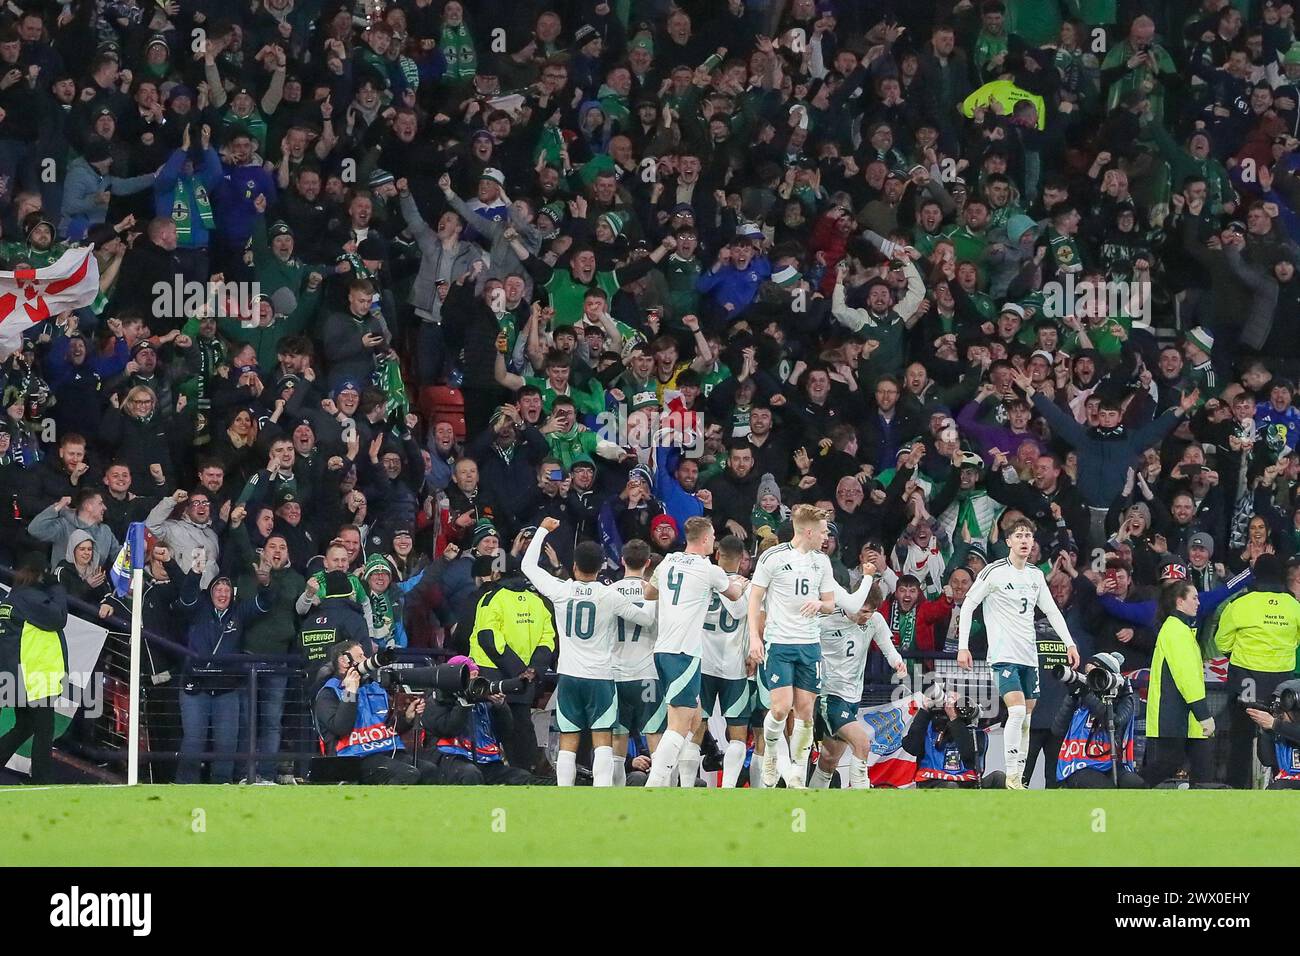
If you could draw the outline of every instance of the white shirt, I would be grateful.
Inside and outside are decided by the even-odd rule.
[[[742,583],[745,589],[736,601],[731,601],[716,591],[703,624],[704,638],[701,673],[725,679],[742,679],[747,677],[746,661],[749,643],[748,624],[748,582],[738,575],[732,575],[730,580]]]
[[[1075,646],[1064,619],[1052,598],[1042,571],[1029,563],[1017,570],[1007,558],[989,564],[980,572],[961,606],[958,643],[959,650],[968,650],[971,625],[976,608],[983,606],[985,628],[989,646],[988,663],[1011,663],[1037,667],[1039,662],[1034,623],[1034,608],[1041,609],[1056,632],[1068,647]]]
[[[655,652],[687,654],[694,657],[703,657],[703,625],[715,592],[725,592],[730,584],[727,574],[705,556],[675,551],[664,558],[654,571],[653,582],[659,593],[657,603],[658,614]]]
[[[636,681],[658,678],[653,658],[655,647],[656,626],[653,620],[648,624],[635,623],[622,617],[616,617],[612,619],[613,635],[613,656],[615,679],[619,681]],[[644,602],[644,579],[628,577],[613,583],[612,588],[639,603],[645,603],[653,616],[656,602]]]
[[[874,642],[893,669],[902,659],[893,644],[891,630],[880,612],[873,612],[865,626],[860,626],[838,615],[828,615],[820,618],[822,662],[822,694],[835,696],[852,703],[858,703],[862,697],[864,674],[870,643]]]
[[[525,553],[522,564],[524,573],[542,595],[553,602],[559,648],[558,675],[600,680],[612,680],[615,676],[613,649],[615,632],[613,622],[616,617],[624,617],[633,623],[648,624],[654,620],[654,609],[615,589],[598,581],[560,580],[542,569],[538,560],[546,534],[545,530],[539,528]]]
[[[764,599],[766,622],[764,626],[764,641],[768,644],[811,644],[819,642],[820,631],[816,616],[804,617],[800,610],[806,602],[820,600],[823,593],[832,592],[834,581],[829,559],[820,551],[801,552],[789,543],[769,548],[759,559],[754,571],[753,584],[767,589]]]

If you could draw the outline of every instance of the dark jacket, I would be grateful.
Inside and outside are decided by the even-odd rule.
[[[64,671],[68,666],[68,651],[63,629],[66,625],[68,615],[67,596],[63,587],[57,584],[13,588],[0,603],[0,674],[11,675],[16,680],[20,680],[24,624],[30,623],[37,628],[58,633],[62,649]]]
[[[209,592],[199,588],[200,575],[191,571],[184,576],[175,607],[177,611],[190,617],[185,641],[191,653],[185,667],[187,675],[213,666],[212,658],[242,653],[245,632],[250,623],[268,612],[274,603],[271,588],[263,588],[250,598],[246,595],[233,600],[225,610],[218,612],[213,605]]]

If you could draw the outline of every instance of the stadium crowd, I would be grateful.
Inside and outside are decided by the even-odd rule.
[[[1085,656],[1171,685],[1156,590],[1189,581],[1200,610],[1178,603],[1201,658],[1229,656],[1229,693],[1250,685],[1264,702],[1296,669],[1300,584],[1300,412],[1294,405],[1300,357],[1300,48],[1292,5],[1271,0],[514,0],[12,0],[0,12],[0,253],[5,270],[38,269],[89,243],[102,277],[94,303],[32,324],[2,367],[0,562],[15,568],[37,550],[68,595],[129,618],[107,574],[132,521],[147,524],[144,626],[192,653],[146,652],[146,679],[180,688],[181,750],[232,751],[247,728],[239,699],[202,666],[214,654],[305,655],[310,671],[388,646],[464,653],[484,673],[534,678],[555,665],[556,637],[521,562],[538,526],[553,518],[540,565],[565,578],[582,543],[598,543],[614,578],[630,541],[648,545],[649,564],[686,546],[685,523],[698,515],[743,546],[732,570],[746,576],[801,503],[832,514],[825,551],[846,590],[873,564],[894,649],[903,655],[956,653],[961,602],[981,569],[1006,555],[1005,530],[1024,517],[1037,529],[1033,555]],[[538,681],[492,705],[511,764],[545,774],[532,726]],[[1054,781],[1061,689],[1047,680],[1031,733]],[[1234,708],[1229,784],[1247,787],[1256,724]],[[286,682],[262,688],[258,747],[278,751]],[[1186,655],[1176,681],[1193,717],[1157,733],[1183,740],[1212,730],[1185,687]],[[1249,600],[1286,601],[1287,625],[1269,629]],[[888,684],[894,665],[873,647],[865,679]],[[209,780],[238,779],[231,762],[215,762]],[[180,762],[177,780],[200,780],[197,762]]]

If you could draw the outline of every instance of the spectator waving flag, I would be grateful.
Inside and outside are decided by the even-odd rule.
[[[0,356],[7,356],[20,349],[23,335],[27,329],[63,312],[91,305],[99,291],[99,270],[90,246],[67,250],[51,265],[38,269],[21,269],[15,272],[0,272]]]
[[[144,567],[146,550],[145,533],[145,524],[141,522],[132,522],[128,528],[125,541],[109,571],[116,595],[122,598],[129,592],[133,571]]]
[[[902,749],[903,739],[916,713],[925,705],[922,695],[916,694],[883,705],[860,708],[859,718],[874,730],[875,735],[868,764],[869,778],[873,786],[880,785],[895,787],[911,786],[914,782],[916,758]]]

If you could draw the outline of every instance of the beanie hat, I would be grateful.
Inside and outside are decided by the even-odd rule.
[[[1188,549],[1199,547],[1204,548],[1211,557],[1214,552],[1214,543],[1213,538],[1210,534],[1203,532],[1198,532],[1191,535],[1188,540]]]
[[[476,547],[487,537],[492,536],[499,537],[497,530],[489,520],[485,519],[480,519],[475,523],[472,534],[471,541],[471,546]]]
[[[565,217],[565,210],[563,202],[554,202],[543,206],[538,212],[537,216],[546,215],[557,226],[563,222]]]
[[[1212,352],[1215,339],[1213,335],[1206,329],[1202,326],[1198,326],[1190,330],[1186,335],[1186,340],[1204,352],[1208,354]]]
[[[1124,661],[1123,655],[1117,652],[1103,652],[1094,655],[1087,661],[1114,674],[1119,675],[1121,671]]]
[[[802,278],[800,273],[791,265],[788,265],[772,274],[772,281],[783,288],[789,287],[795,284]]]
[[[1300,64],[1300,43],[1292,45],[1286,52],[1283,58],[1283,65]]]
[[[1008,237],[1013,244],[1018,243],[1023,236],[1028,232],[1036,230],[1037,225],[1032,218],[1022,214],[1017,214],[1009,217],[1006,227]]]
[[[370,188],[375,189],[395,182],[395,178],[393,174],[386,170],[377,168],[370,174],[368,182]]]
[[[1152,523],[1152,518],[1150,508],[1143,502],[1137,502],[1130,506],[1127,513],[1131,515],[1136,512],[1144,518],[1147,527],[1150,528]]]
[[[294,235],[291,227],[284,220],[276,220],[270,227],[268,231],[269,238],[273,239],[285,235],[292,237]]]
[[[779,504],[781,500],[781,495],[779,486],[771,473],[764,473],[761,478],[757,490],[756,501],[760,501],[766,495],[770,495],[775,496]]]
[[[608,212],[603,214],[599,217],[598,222],[604,222],[610,229],[616,237],[621,235],[626,222],[626,214],[615,212]]]
[[[362,574],[363,579],[369,579],[373,574],[381,572],[385,573],[392,574],[392,570],[391,566],[384,556],[377,554],[373,554],[365,562]]]
[[[677,521],[670,514],[659,514],[650,521],[650,531],[652,534],[656,531],[658,527],[666,523],[671,526],[675,534],[679,532]]]

